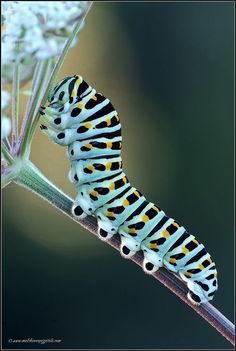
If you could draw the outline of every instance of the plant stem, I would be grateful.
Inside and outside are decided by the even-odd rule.
[[[13,164],[14,160],[10,153],[9,152],[9,151],[3,142],[1,142],[1,151],[3,155],[3,156],[5,159],[9,164]]]
[[[4,144],[9,152],[11,150],[11,146],[8,138],[6,135],[6,137],[2,139],[3,144]]]
[[[20,81],[20,64],[16,62],[14,64],[13,78],[12,91],[13,100],[12,98],[12,144],[13,148],[14,146],[17,142],[18,137],[19,117],[19,101]]]
[[[30,160],[24,162],[19,173],[15,180],[16,183],[27,188],[28,189],[34,192],[38,195],[52,204],[68,215],[70,215],[70,209],[71,199],[66,195],[45,177],[40,171]]]
[[[38,83],[34,90],[34,99],[32,99],[32,103],[25,127],[22,131],[23,132],[22,139],[22,143],[20,146],[19,154],[21,158],[27,158],[28,156],[31,144],[31,131],[35,116],[40,106],[42,94],[44,93],[46,84],[48,79],[48,72],[50,68],[51,62],[50,58],[41,62],[40,61],[40,65],[37,77]]]
[[[36,85],[39,84],[38,79],[39,75],[40,61],[37,61],[37,62],[34,68],[31,91],[33,92],[31,96],[28,98],[25,111],[24,118],[22,123],[20,135],[22,136],[26,125],[28,116],[32,106],[32,104],[35,98],[35,95],[37,91],[35,88]]]
[[[1,178],[1,187],[2,189],[8,185],[11,181],[13,181],[16,176],[16,174],[14,172],[10,171],[7,173],[2,175]]]
[[[52,86],[53,86],[58,73],[65,59],[65,57],[69,50],[74,39],[79,32],[81,26],[84,20],[92,5],[92,1],[90,1],[85,11],[80,16],[77,23],[74,28],[71,34],[67,40],[60,56],[59,56],[57,61],[54,67],[49,79],[49,83],[46,89],[40,105],[45,105],[49,93]],[[31,129],[31,140],[33,136],[37,125],[37,122],[40,116],[36,116],[36,119],[34,124]]]
[[[37,169],[35,165],[28,161],[21,169],[15,181],[18,184],[32,191],[41,197],[46,200],[72,219],[76,221],[93,234],[97,235],[98,228],[96,218],[89,216],[82,220],[76,220],[71,214],[71,208],[74,201],[60,190],[53,184]],[[161,282],[200,315],[210,324],[223,336],[234,345],[234,325],[212,305],[209,303],[202,304],[198,306],[191,304],[187,297],[187,287],[176,275],[161,267],[158,272],[153,274],[153,277]],[[116,235],[107,243],[119,251],[120,241],[119,236]],[[142,253],[137,253],[135,256],[131,257],[132,261],[142,267],[143,257]]]

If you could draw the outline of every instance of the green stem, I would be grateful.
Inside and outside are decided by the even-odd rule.
[[[76,221],[93,234],[97,235],[98,228],[96,218],[89,216],[82,220],[77,220],[72,216],[71,211],[73,200],[65,194],[47,179],[36,167],[36,166],[29,161],[26,161],[22,167],[15,180],[16,183],[27,188],[46,200],[72,219]],[[187,287],[178,277],[166,269],[161,267],[157,272],[153,274],[153,277],[161,282],[194,310],[210,324],[223,336],[230,342],[234,344],[234,325],[222,314],[214,306],[209,303],[202,304],[199,306],[191,304],[187,297]],[[107,243],[119,251],[120,249],[120,239],[118,235],[114,235]],[[143,257],[142,252],[135,255],[130,258],[130,260],[142,267]]]
[[[13,79],[12,92],[12,97],[13,95],[12,104],[12,145],[14,148],[14,146],[17,142],[18,137],[19,119],[19,101],[20,81],[20,64],[15,62],[14,67]]]
[[[22,137],[22,143],[20,147],[19,155],[22,159],[24,158],[28,158],[30,148],[31,144],[31,129],[34,123],[35,116],[40,106],[42,94],[43,94],[45,85],[46,85],[48,78],[48,74],[50,67],[51,63],[51,59],[41,61],[38,73],[38,82],[39,82],[37,86],[35,86],[35,92],[34,99],[32,102],[31,108],[29,114]]]
[[[7,136],[3,139],[2,140],[2,141],[8,150],[11,150],[11,145]]]
[[[7,148],[4,144],[5,143],[1,142],[1,151],[3,155],[3,156],[5,159],[9,164],[13,164],[14,162],[14,160],[12,156],[9,152]]]
[[[11,171],[9,173],[5,174],[4,173],[1,177],[1,187],[2,189],[8,185],[11,181],[13,181],[16,176],[16,173]]]
[[[70,205],[72,200],[67,196],[58,188],[45,177],[41,172],[31,161],[27,160],[28,161],[23,161],[22,166],[15,180],[16,183],[27,188],[46,200],[51,204],[55,206],[61,210],[65,213],[69,215],[70,211]]]
[[[32,95],[28,98],[25,110],[24,119],[22,123],[22,125],[20,135],[22,136],[26,125],[28,116],[31,109],[32,103],[34,101],[36,93],[37,93],[37,89],[35,89],[35,87],[38,81],[38,74],[40,66],[40,61],[37,61],[36,66],[35,64],[33,76],[31,89],[32,93]]]
[[[81,26],[85,18],[91,7],[92,3],[93,2],[89,2],[88,6],[82,15],[78,18],[78,22],[75,26],[70,36],[66,42],[66,43],[60,56],[59,56],[57,61],[51,74],[49,81],[49,83],[45,91],[44,95],[42,99],[41,105],[45,105],[46,102],[50,91],[52,86],[54,85],[57,75],[62,65],[74,39],[79,32]],[[37,126],[37,122],[40,116],[39,114],[36,118],[35,122],[31,130],[31,135],[32,137],[35,132],[36,126]]]

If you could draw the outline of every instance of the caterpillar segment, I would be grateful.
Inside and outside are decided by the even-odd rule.
[[[117,172],[122,170],[122,161],[120,156],[114,157],[110,159],[102,158],[98,160],[84,159],[76,160],[71,162],[71,167],[69,173],[69,178],[71,182],[78,186],[85,183],[90,183],[97,180],[101,179],[105,171],[109,171],[110,175],[114,175],[118,173]]]
[[[193,304],[199,304],[212,300],[218,287],[215,263],[203,245],[192,235],[187,232],[184,227],[168,216],[157,206],[153,203],[148,201],[138,190],[131,185],[122,168],[121,149],[122,143],[120,119],[110,100],[105,97],[85,82],[81,76],[75,75],[61,80],[49,94],[49,105],[41,108],[40,112],[44,121],[49,127],[42,124],[41,129],[51,140],[60,145],[68,147],[68,156],[71,163],[69,174],[69,179],[75,186],[77,193],[72,209],[72,214],[78,218],[85,218],[88,214],[96,217],[98,221],[98,236],[105,241],[110,239],[114,234],[118,233],[121,239],[120,250],[122,257],[129,258],[140,250],[144,253],[143,269],[147,274],[152,274],[162,266],[178,275],[187,285],[189,291],[187,296]]]

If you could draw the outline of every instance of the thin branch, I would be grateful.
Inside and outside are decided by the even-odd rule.
[[[1,189],[2,189],[7,186],[7,185],[13,181],[16,176],[16,173],[15,172],[8,169],[8,170],[1,175]]]
[[[6,161],[10,164],[13,164],[14,160],[12,156],[7,148],[3,142],[1,142],[1,152]]]
[[[93,234],[97,236],[97,222],[95,218],[90,216],[83,220],[76,220],[71,214],[71,208],[74,201],[60,190],[53,184],[29,161],[21,170],[15,182],[20,185],[32,191],[57,208],[72,219],[77,222]],[[164,268],[160,268],[158,272],[154,273],[153,277],[161,282],[200,315],[231,343],[234,344],[234,325],[220,312],[212,305],[209,303],[202,304],[198,306],[191,304],[187,297],[187,287],[176,275]],[[116,235],[107,243],[119,251],[120,242],[119,235]],[[132,261],[142,267],[143,256],[141,253],[137,253],[135,256],[131,257]]]
[[[35,89],[35,85],[36,87],[39,83],[40,75],[37,73],[39,73],[40,65],[40,61],[37,61],[36,66],[35,64],[34,70],[32,82],[31,91],[33,92],[31,96],[27,99],[27,103],[26,105],[25,112],[21,127],[20,135],[20,139],[22,139],[23,134],[26,127],[26,125],[30,110],[31,110],[33,101],[35,100],[35,96],[37,92],[37,89]]]
[[[17,142],[18,137],[19,119],[19,101],[20,81],[20,64],[16,62],[14,64],[13,78],[12,91],[13,100],[12,98],[12,148]]]
[[[34,100],[32,100],[32,105],[28,115],[25,127],[22,131],[22,142],[20,146],[19,154],[21,158],[28,157],[28,154],[30,149],[31,143],[30,144],[31,138],[31,131],[34,120],[40,106],[42,95],[44,93],[48,75],[51,63],[51,59],[47,59],[40,62],[40,65],[39,69],[38,74],[39,83],[34,92]]]
[[[4,144],[9,152],[11,150],[11,146],[8,138],[6,135],[6,137],[2,139],[3,144]]]

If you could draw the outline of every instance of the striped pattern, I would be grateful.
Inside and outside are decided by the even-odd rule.
[[[42,126],[43,131],[56,143],[68,147],[68,154],[71,164],[69,179],[76,185],[77,195],[72,210],[73,214],[79,218],[83,218],[88,215],[93,215],[98,219],[99,235],[102,240],[107,240],[117,233],[121,236],[121,255],[128,258],[141,249],[144,254],[143,270],[150,274],[156,271],[159,267],[164,266],[171,271],[177,273],[186,282],[189,289],[188,297],[194,303],[203,303],[212,299],[217,288],[217,274],[214,262],[202,244],[182,226],[173,219],[168,217],[158,206],[146,200],[140,192],[130,184],[128,179],[122,169],[121,151],[122,141],[120,120],[116,111],[110,101],[91,87],[79,76],[67,77],[57,84],[49,96],[49,106],[42,108],[41,113],[44,119],[53,129]]]

